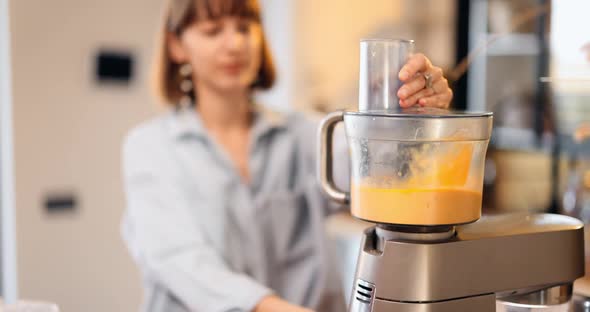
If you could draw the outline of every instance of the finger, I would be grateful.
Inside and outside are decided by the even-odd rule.
[[[448,85],[448,80],[445,78],[443,78],[438,80],[433,84],[432,88],[437,94],[446,92],[449,88]]]
[[[404,66],[402,68],[398,76],[399,79],[405,82],[411,78],[419,72],[423,72],[431,68],[431,64],[424,54],[419,53],[411,56]]]
[[[409,107],[415,105],[422,98],[423,98],[429,97],[435,94],[435,90],[432,88],[424,88],[405,99],[400,99],[400,106],[403,107]]]
[[[406,99],[422,89],[424,89],[426,84],[426,80],[422,74],[418,74],[412,79],[407,82],[399,89],[397,94],[400,99]],[[442,68],[434,67],[425,73],[431,74],[432,81],[435,82],[440,81],[443,76]]]
[[[424,89],[424,87],[426,83],[425,78],[421,75],[416,75],[416,76],[402,85],[398,91],[397,94],[400,99],[405,100],[407,99],[414,94],[422,89]]]
[[[405,99],[400,99],[400,105],[403,107],[408,107],[414,105],[419,102],[420,99],[432,96],[441,93],[445,92],[448,88],[448,84],[445,78],[441,78],[430,88],[423,88],[417,92]]]
[[[453,96],[453,93],[451,89],[448,89],[448,90],[440,94],[435,94],[435,95],[419,99],[418,103],[422,106],[435,107],[444,108],[448,108]]]
[[[443,71],[440,67],[432,66],[428,71],[428,73],[430,73],[432,78],[433,84],[442,79],[446,80],[443,75]]]
[[[422,106],[433,107],[444,108],[448,108],[453,96],[453,94],[451,90],[449,88],[449,90],[441,94],[436,94],[432,96],[423,98],[422,98],[417,102]]]

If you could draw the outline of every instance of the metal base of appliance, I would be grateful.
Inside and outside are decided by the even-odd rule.
[[[435,233],[413,233],[392,231],[382,227],[372,227],[365,231],[358,260],[355,282],[349,310],[353,312],[449,312],[466,311],[491,312],[496,310],[496,297],[511,302],[539,297],[535,292],[544,296],[557,293],[552,289],[570,289],[569,296],[557,297],[562,301],[571,299],[571,282],[584,275],[584,248],[583,225],[579,220],[561,215],[541,214],[516,214],[483,218],[478,222]]]

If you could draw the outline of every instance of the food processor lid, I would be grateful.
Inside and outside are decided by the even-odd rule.
[[[431,107],[426,107],[414,106],[407,108],[398,107],[385,110],[366,110],[362,111],[356,110],[347,111],[346,113],[356,115],[376,117],[377,116],[381,117],[408,118],[488,118],[494,115],[492,112],[464,111],[457,111]]]
[[[351,138],[378,140],[396,140],[422,142],[429,141],[466,141],[489,140],[492,132],[492,124],[493,114],[489,112],[468,112],[452,111],[444,109],[424,107],[413,107],[383,110],[345,111],[344,118],[347,136]]]

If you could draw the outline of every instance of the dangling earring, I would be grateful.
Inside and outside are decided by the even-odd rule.
[[[181,65],[179,69],[179,73],[181,77],[180,86],[180,90],[183,94],[180,100],[180,106],[184,108],[189,107],[193,104],[193,96],[191,92],[193,91],[192,71],[192,67],[190,63],[186,63]]]

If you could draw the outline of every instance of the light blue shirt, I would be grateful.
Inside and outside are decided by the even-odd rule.
[[[207,133],[194,109],[187,108],[166,113],[131,130],[124,144],[123,159],[127,206],[123,222],[123,234],[128,247],[143,276],[145,291],[143,311],[208,311],[251,311],[264,296],[273,293],[291,302],[324,312],[345,310],[342,291],[324,228],[324,219],[334,209],[320,192],[315,170],[317,124],[301,114],[282,115],[257,112],[252,130],[249,160],[251,184],[244,184],[228,155]]]

